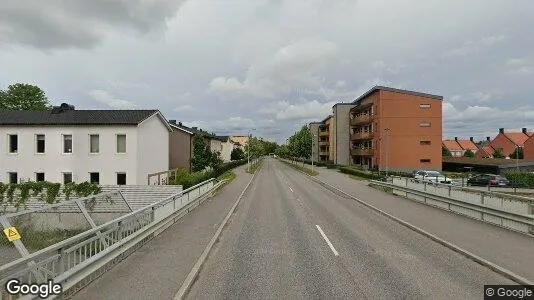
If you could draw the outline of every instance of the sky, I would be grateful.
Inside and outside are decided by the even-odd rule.
[[[53,104],[70,103],[78,109],[159,109],[167,119],[173,119],[223,135],[254,135],[281,142],[308,122],[320,120],[327,116],[335,103],[350,102],[377,84],[443,96],[444,138],[496,136],[500,127],[515,131],[524,127],[534,130],[534,0],[494,0],[447,1],[437,0],[290,0],[47,0],[20,1],[1,1],[0,10],[0,90],[18,82],[38,85],[43,89]]]

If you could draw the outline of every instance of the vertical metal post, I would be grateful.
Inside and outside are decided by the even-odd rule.
[[[385,128],[386,134],[386,150],[385,148],[386,157],[385,162],[386,166],[386,177],[388,177],[389,169],[388,163],[389,155],[389,142],[390,128]]]

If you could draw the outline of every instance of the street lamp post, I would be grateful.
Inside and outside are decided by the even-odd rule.
[[[312,135],[311,152],[311,160],[312,170],[314,170],[314,148],[315,136],[313,133]]]
[[[391,129],[389,128],[385,128],[386,134],[386,141],[385,152],[386,156],[385,161],[385,165],[386,179],[388,176],[389,168],[388,163],[389,153],[389,138]]]
[[[248,139],[247,143],[248,149],[248,168],[249,172],[251,170],[250,159],[250,155],[251,149],[250,145],[251,137],[251,131],[255,131],[257,129],[253,128],[250,131],[249,129],[248,135]]]

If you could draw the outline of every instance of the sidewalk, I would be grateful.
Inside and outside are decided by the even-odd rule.
[[[374,189],[368,186],[368,181],[364,180],[359,181],[351,178],[347,175],[331,169],[318,168],[319,174],[316,178],[340,189],[378,208],[426,231],[452,243],[472,253],[482,257],[494,263],[530,280],[534,280],[534,259],[532,259],[532,249],[534,249],[534,238],[529,236],[511,231],[446,211],[419,203],[415,201],[392,195]]]
[[[74,295],[73,299],[172,299],[182,284],[188,274],[239,195],[251,179],[252,175],[245,172],[245,165],[233,170],[238,176],[232,183],[224,187],[219,194],[208,200],[150,241],[81,291]]]

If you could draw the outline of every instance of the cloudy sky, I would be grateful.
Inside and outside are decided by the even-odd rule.
[[[500,127],[515,129],[525,127],[534,128],[534,0],[493,0],[448,1],[436,0],[185,0],[47,0],[2,1],[0,8],[0,90],[15,82],[36,84],[45,91],[54,104],[68,102],[80,109],[157,108],[167,117],[222,134],[246,134],[250,128],[257,128],[253,134],[281,142],[304,123],[326,117],[334,103],[351,101],[376,84],[444,95],[444,137],[469,136],[482,137],[495,134]]]

